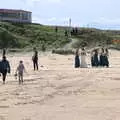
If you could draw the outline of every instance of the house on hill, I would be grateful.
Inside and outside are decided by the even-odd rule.
[[[32,12],[28,11],[21,10],[7,9],[0,9],[0,21],[8,21],[18,23],[32,23]]]

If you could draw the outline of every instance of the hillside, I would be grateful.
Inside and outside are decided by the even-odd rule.
[[[68,37],[67,34],[65,36],[65,31],[67,31],[70,29],[66,27],[57,27],[57,31],[55,28],[55,26],[48,26],[37,24],[19,24],[4,22],[0,22],[0,48],[31,48],[35,46],[42,50],[49,49],[49,50],[58,48],[62,48],[68,44],[72,41],[71,47],[74,48],[85,46],[89,47],[102,46],[111,45],[115,47],[115,48],[119,48],[119,43],[114,43],[111,41],[115,39],[120,40],[120,31],[111,31],[107,30],[105,31],[96,29],[80,28],[77,29],[77,33],[75,30],[72,30],[72,34],[70,37],[68,33]],[[75,41],[75,42],[73,41],[74,39]],[[77,42],[76,40],[77,38]]]
[[[56,34],[55,27],[45,26],[38,24],[16,24],[12,23],[0,22],[0,48],[6,47],[11,48],[23,48],[27,47],[31,48],[31,47],[35,46],[41,49],[49,49],[61,47],[65,44],[69,42],[67,38],[66,38],[64,34],[64,30],[60,28],[58,32]]]

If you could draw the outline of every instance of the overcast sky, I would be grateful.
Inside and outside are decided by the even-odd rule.
[[[87,27],[85,26],[92,27],[104,28],[109,29],[107,28],[114,29],[120,29],[120,0],[1,0],[0,3],[0,8],[15,9],[21,9],[28,10],[32,12],[32,16],[33,22],[42,23],[40,24],[59,25],[68,25],[68,21],[70,17],[72,20],[72,26],[78,26]]]

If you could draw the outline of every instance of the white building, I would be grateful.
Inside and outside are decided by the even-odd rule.
[[[32,12],[28,11],[21,10],[7,9],[0,9],[0,21],[8,21],[12,22],[27,23],[32,23]]]

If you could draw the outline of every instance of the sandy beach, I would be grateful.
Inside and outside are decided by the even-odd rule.
[[[0,120],[120,120],[120,52],[115,50],[111,50],[109,60],[110,58],[110,68],[92,68],[89,66],[89,68],[84,68],[74,69],[74,55],[69,55],[63,56],[65,55],[41,54],[39,57],[39,71],[33,71],[33,67],[31,59],[33,53],[17,54],[18,53],[8,55],[8,59],[10,62],[12,70],[10,75],[7,76],[6,84],[4,86],[2,83],[2,78],[0,77],[1,81],[0,82]],[[23,60],[27,73],[25,73],[24,81],[24,85],[19,85],[17,80],[15,79],[14,74],[17,66],[20,60]],[[90,65],[90,58],[88,55],[87,59],[88,65]]]

